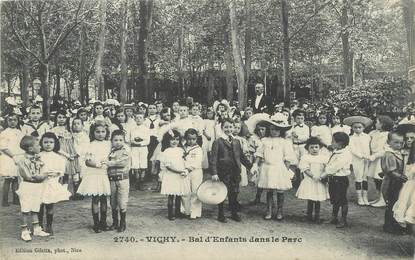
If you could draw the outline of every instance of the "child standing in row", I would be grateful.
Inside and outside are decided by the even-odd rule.
[[[320,223],[320,202],[329,199],[328,186],[320,180],[328,160],[328,156],[321,153],[322,144],[319,138],[315,137],[311,137],[307,142],[305,147],[309,152],[303,156],[300,161],[299,166],[300,171],[304,174],[304,178],[301,183],[297,191],[296,195],[298,198],[307,200],[307,220],[317,222],[315,223]],[[314,209],[314,220],[312,214]]]
[[[353,116],[345,119],[344,122],[352,127],[353,134],[350,138],[350,151],[353,157],[352,164],[353,171],[355,178],[355,184],[358,201],[358,205],[369,205],[368,198],[368,183],[367,179],[368,169],[368,161],[370,158],[370,136],[363,131],[372,124],[372,120],[366,117],[360,116]]]
[[[53,236],[53,231],[52,227],[54,211],[54,204],[60,201],[68,200],[71,195],[67,188],[67,185],[62,185],[58,180],[64,176],[66,161],[65,157],[59,154],[60,148],[60,144],[56,135],[51,132],[47,132],[41,137],[40,142],[41,146],[40,159],[44,164],[41,170],[41,174],[48,177],[42,183],[43,187],[42,204],[38,215],[40,227],[44,227],[43,223],[44,207],[46,210],[46,222],[45,231]]]
[[[21,138],[24,136],[20,129],[18,115],[14,114],[10,114],[6,116],[6,128],[0,134],[0,149],[1,153],[0,158],[0,176],[4,177],[3,190],[3,197],[2,206],[10,206],[8,201],[10,188],[11,186],[13,197],[13,204],[18,204],[18,197],[16,193],[15,193],[18,188],[18,175],[17,168],[15,164],[19,155],[23,155],[24,151],[19,146]]]
[[[75,193],[75,188],[74,181],[77,177],[73,176],[79,176],[80,168],[79,161],[77,157],[77,152],[75,151],[74,140],[72,134],[70,130],[70,120],[67,116],[65,111],[57,111],[55,118],[54,126],[51,130],[59,139],[60,149],[59,153],[65,157],[64,183],[67,184],[70,192],[73,196]]]
[[[183,204],[185,205],[186,213],[190,215],[190,219],[200,218],[202,213],[202,205],[201,201],[197,198],[197,190],[201,183],[202,183],[203,177],[202,163],[203,159],[203,151],[201,147],[197,144],[197,139],[198,137],[196,129],[190,128],[185,133],[184,137],[186,142],[183,148],[184,152],[184,160],[186,169],[189,171],[190,191],[190,196],[187,196],[184,201],[187,201]]]
[[[175,218],[182,218],[185,216],[181,212],[181,204],[182,196],[188,196],[190,193],[190,184],[188,176],[188,171],[185,167],[185,163],[183,157],[184,153],[182,148],[180,147],[181,141],[181,137],[179,132],[175,130],[170,130],[163,135],[160,159],[160,166],[162,177],[161,194],[168,196],[168,220],[175,220]],[[174,214],[173,211],[173,205],[174,207]]]
[[[130,133],[129,140],[131,148],[131,168],[136,180],[135,186],[137,190],[143,190],[142,182],[146,171],[148,167],[148,149],[147,147],[150,143],[151,136],[150,135],[150,130],[144,124],[145,119],[143,114],[137,113],[134,116],[136,124],[136,127],[131,128]]]
[[[388,145],[385,149],[385,153],[381,160],[382,172],[384,176],[382,188],[382,194],[386,201],[385,218],[383,229],[385,232],[397,234],[402,234],[404,230],[393,217],[393,207],[399,197],[399,193],[403,185],[408,179],[404,172],[405,162],[406,158],[403,157],[401,151],[404,142],[401,134],[397,132],[389,132],[387,141]]]
[[[265,123],[266,122],[261,121],[256,125],[254,133],[248,140],[249,148],[249,158],[251,163],[255,162],[256,155],[255,155],[258,149],[261,144],[261,140],[265,137],[267,131],[267,127]],[[258,179],[261,173],[258,168],[258,172],[257,174],[253,176],[253,180],[252,181],[257,185],[257,189],[255,198],[253,202],[250,204],[256,205],[260,203],[263,190],[262,188],[258,187]]]
[[[323,175],[320,177],[322,180],[328,177],[330,201],[333,206],[331,224],[336,224],[337,229],[347,227],[348,202],[347,197],[347,190],[349,185],[350,165],[352,162],[352,155],[348,147],[349,143],[349,136],[343,132],[335,132],[333,136],[332,144],[333,152],[327,164]],[[339,223],[338,219],[338,214],[341,207],[341,219]]]
[[[126,227],[126,215],[129,192],[129,179],[130,161],[131,159],[129,150],[125,143],[125,133],[121,130],[116,130],[112,133],[111,140],[112,146],[111,151],[108,157],[107,168],[108,176],[110,181],[111,197],[110,201],[112,210],[112,217],[113,223],[109,229],[121,232],[125,231]],[[120,215],[120,221],[119,221],[118,215]]]
[[[72,124],[72,133],[74,141],[74,145],[77,156],[76,156],[79,162],[79,164],[80,170],[79,175],[74,175],[73,177],[74,185],[75,199],[82,199],[82,195],[81,197],[77,192],[81,181],[83,171],[85,171],[85,165],[82,161],[82,158],[85,158],[85,155],[87,151],[85,150],[89,144],[90,141],[87,132],[84,131],[84,127],[83,122],[80,118],[77,117],[73,119]],[[89,134],[89,129],[88,132]]]
[[[33,235],[42,237],[49,236],[49,234],[43,231],[36,219],[37,214],[39,211],[42,200],[42,195],[43,187],[42,182],[48,177],[41,175],[40,170],[43,165],[39,158],[40,146],[38,140],[32,136],[24,136],[20,142],[20,147],[25,153],[23,158],[17,162],[18,171],[19,175],[22,179],[17,193],[19,197],[22,215],[22,220],[23,224],[21,226],[22,230],[21,237],[23,241],[31,241],[32,239],[29,225],[32,225],[33,229]]]
[[[262,139],[259,147],[256,153],[256,160],[254,169],[258,169],[260,165],[260,173],[258,181],[258,187],[267,190],[267,213],[263,219],[270,220],[273,216],[274,199],[273,196],[275,191],[277,194],[277,212],[275,216],[276,220],[282,221],[283,217],[284,192],[292,188],[291,178],[293,177],[289,171],[289,166],[293,164],[296,160],[292,145],[290,140],[285,139],[285,132],[291,128],[286,119],[278,116],[273,116],[270,121],[266,121],[269,123],[269,135]]]
[[[252,165],[244,154],[239,141],[234,139],[232,135],[233,131],[233,121],[228,118],[223,118],[221,125],[223,135],[214,141],[212,148],[211,165],[212,175],[212,180],[216,181],[220,180],[226,185],[228,192],[229,207],[231,211],[231,219],[232,219],[240,223],[241,219],[237,212],[237,205],[238,203],[237,198],[239,191],[239,187],[241,179],[241,163],[250,170]],[[223,202],[218,205],[218,220],[223,223],[227,222],[224,213],[224,204]]]
[[[376,201],[370,203],[371,206],[376,207],[384,207],[386,204],[382,195],[380,191],[382,183],[382,177],[378,174],[382,174],[381,162],[381,158],[384,154],[387,143],[387,138],[389,131],[391,131],[393,127],[393,121],[390,117],[386,116],[379,116],[376,120],[375,127],[376,129],[370,132],[369,134],[371,138],[370,147],[371,152],[369,165],[368,170],[368,177],[373,178],[375,185],[376,189],[379,193],[379,199]]]
[[[83,179],[77,192],[85,196],[92,196],[92,201],[91,205],[94,224],[93,229],[95,233],[98,233],[109,230],[106,220],[107,214],[107,196],[111,195],[110,185],[105,164],[110,153],[111,149],[111,145],[108,140],[109,131],[106,125],[101,120],[91,125],[90,136],[91,141],[86,150],[87,152],[84,159],[86,165],[85,174],[83,175]]]

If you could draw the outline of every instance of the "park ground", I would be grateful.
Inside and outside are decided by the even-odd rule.
[[[336,229],[333,225],[308,223],[305,219],[306,202],[295,198],[294,189],[287,193],[284,209],[285,219],[281,222],[263,220],[266,204],[248,205],[255,195],[255,188],[251,186],[242,188],[239,200],[243,206],[241,214],[242,222],[238,223],[228,219],[228,223],[224,224],[216,220],[217,206],[203,205],[203,218],[195,220],[179,219],[171,222],[167,218],[166,197],[150,191],[152,184],[148,183],[145,191],[131,190],[127,219],[127,230],[123,234],[112,231],[95,234],[92,230],[92,221],[90,205],[90,199],[79,201],[68,201],[57,204],[54,225],[55,236],[46,238],[35,238],[30,242],[20,241],[20,229],[19,206],[0,207],[1,230],[0,243],[0,259],[101,259],[255,259],[414,259],[414,236],[406,235],[400,236],[383,233],[382,228],[384,209],[357,206],[355,202],[353,186],[350,190],[349,229]],[[245,238],[247,242],[190,242],[191,237],[205,239],[214,236],[220,237]],[[330,216],[331,210],[330,202],[323,202],[321,216],[327,220]],[[177,241],[160,242],[154,241],[153,237],[176,237]],[[271,242],[250,242],[251,237],[264,239],[268,238]],[[265,201],[265,193],[261,201]],[[107,223],[111,223],[110,215]]]

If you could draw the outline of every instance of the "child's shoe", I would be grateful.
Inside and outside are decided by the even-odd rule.
[[[346,220],[347,219],[342,218],[341,219],[337,225],[336,224],[336,228],[344,228],[348,226],[348,224]]]
[[[386,203],[384,199],[382,194],[381,193],[379,200],[374,203],[371,204],[372,207],[385,207],[386,205]]]
[[[363,199],[363,195],[362,190],[357,190],[356,193],[357,191],[357,196],[358,202],[357,200],[358,205],[363,206],[365,206],[366,205]]]
[[[219,215],[218,217],[218,221],[223,223],[227,223],[226,217],[223,215]]]
[[[231,219],[237,222],[241,222],[241,218],[237,213],[233,213],[231,216]]]
[[[126,229],[126,212],[120,212],[120,218],[121,216],[120,223],[120,224],[117,230],[117,232],[124,232]]]
[[[368,201],[368,192],[365,190],[362,191],[362,196],[363,204],[366,205],[370,205]]]
[[[21,235],[21,239],[24,241],[28,242],[32,240],[32,238],[29,230],[27,229],[26,229],[22,231]]]
[[[33,234],[35,236],[46,237],[50,235],[50,234],[42,230],[40,226],[38,225],[34,227]],[[23,237],[23,232],[22,235]]]

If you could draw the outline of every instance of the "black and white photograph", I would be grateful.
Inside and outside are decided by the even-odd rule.
[[[415,259],[415,0],[0,0],[0,260],[81,260],[176,259],[185,260],[300,259]]]

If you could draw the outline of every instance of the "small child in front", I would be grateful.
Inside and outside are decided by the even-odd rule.
[[[20,142],[20,148],[25,151],[24,158],[17,162],[18,172],[22,180],[22,181],[17,192],[20,200],[23,224],[22,227],[21,239],[25,241],[32,241],[31,234],[28,226],[32,223],[33,229],[33,235],[42,237],[49,236],[49,233],[44,232],[40,226],[37,217],[37,213],[39,212],[42,201],[42,193],[43,187],[42,183],[47,177],[40,174],[40,170],[43,165],[39,158],[40,146],[38,140],[32,136],[24,136]]]

